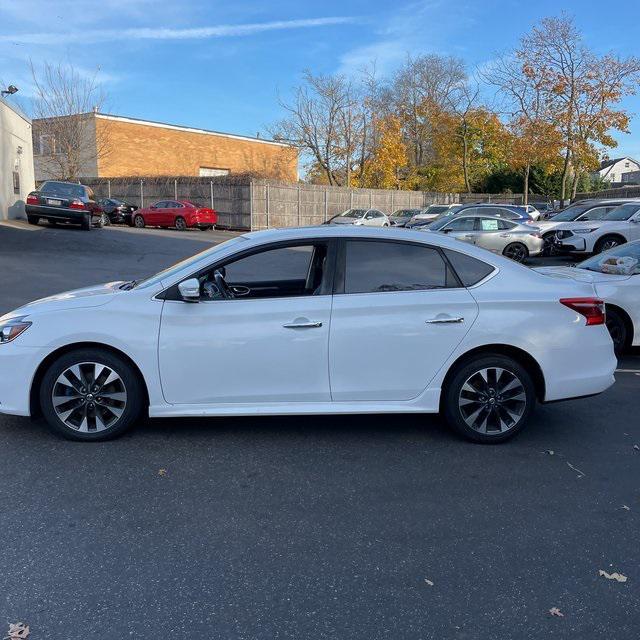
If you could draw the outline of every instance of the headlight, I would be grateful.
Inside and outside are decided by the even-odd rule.
[[[580,228],[576,229],[573,229],[574,233],[578,233],[583,234],[590,233],[597,230],[597,228]]]
[[[32,323],[24,321],[24,317],[16,317],[0,323],[0,344],[8,343],[15,339],[30,327]]]

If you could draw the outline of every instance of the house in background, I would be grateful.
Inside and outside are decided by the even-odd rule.
[[[624,176],[630,173],[640,171],[640,163],[629,157],[625,157],[608,160],[602,162],[598,171],[594,172],[594,176],[598,176],[612,184],[627,183]]]
[[[26,196],[35,188],[34,181],[34,171],[32,141],[32,122],[14,105],[0,96],[0,220],[26,218],[24,207]]]
[[[33,121],[33,132],[36,172],[36,180],[64,177],[58,161],[64,152],[65,140],[70,140],[78,156],[69,175],[106,178],[144,176],[220,176],[238,174],[247,174],[295,183],[298,178],[298,150],[288,144],[270,140],[100,113],[96,112]]]

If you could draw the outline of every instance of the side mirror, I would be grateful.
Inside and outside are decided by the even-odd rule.
[[[200,301],[200,281],[196,278],[191,278],[178,284],[178,289],[182,299],[186,302],[196,303]]]

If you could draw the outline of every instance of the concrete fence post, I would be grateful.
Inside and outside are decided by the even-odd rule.
[[[301,225],[301,188],[299,183],[297,186],[297,226],[300,227]]]
[[[178,198],[177,179],[174,179],[174,200],[177,200]]]
[[[144,208],[144,190],[143,186],[144,182],[141,178],[140,183],[140,194],[141,208]]]
[[[108,196],[108,198],[111,198],[111,182],[109,179],[107,182]]]
[[[351,190],[350,193],[350,208],[353,208],[353,190]]]
[[[391,209],[390,213],[393,213],[394,211],[394,192],[392,189],[391,196]]]
[[[250,179],[249,184],[249,200],[250,222],[250,231],[254,231],[254,184],[252,179]]]
[[[371,190],[369,193],[369,208],[373,208],[373,193]]]
[[[213,187],[213,183],[214,182],[210,181],[210,208],[213,209],[214,207]]]
[[[328,219],[328,191],[326,187],[325,186],[324,193],[324,221],[325,223]]]
[[[266,207],[265,206],[266,212],[266,228],[269,229],[270,227],[270,186],[268,182],[266,185],[265,191]]]

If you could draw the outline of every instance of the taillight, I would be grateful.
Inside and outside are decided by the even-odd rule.
[[[85,203],[78,199],[74,199],[69,205],[71,209],[86,209]]]
[[[27,198],[26,203],[32,205],[37,205],[39,204],[39,200],[38,196],[32,195],[28,195]]]
[[[595,325],[601,325],[605,324],[605,305],[603,301],[597,298],[581,297],[583,298],[566,298],[558,300],[560,303],[577,312],[586,317],[586,326]]]

